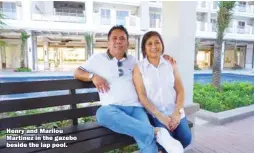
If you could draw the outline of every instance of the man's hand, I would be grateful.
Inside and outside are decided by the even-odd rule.
[[[169,126],[171,131],[174,131],[177,127],[179,124],[181,118],[181,114],[179,112],[175,111],[171,116],[168,117],[171,119],[171,122]]]
[[[105,93],[103,92],[108,92],[109,88],[110,89],[108,84],[106,80],[99,76],[95,74],[92,79],[92,81],[98,90],[100,92]]]
[[[163,55],[163,57],[166,61],[167,60],[172,64],[176,64],[176,60],[172,57],[168,55]]]

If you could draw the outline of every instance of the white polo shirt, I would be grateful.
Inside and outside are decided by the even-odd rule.
[[[107,52],[105,53],[101,53],[92,55],[85,63],[85,65],[79,67],[79,68],[98,75],[104,78],[108,82],[110,89],[108,92],[104,93],[99,92],[100,100],[102,105],[108,105],[110,104],[126,106],[138,106],[142,107],[138,100],[138,98],[132,78],[132,72],[134,67],[136,63],[136,59],[133,57],[129,55],[120,60],[122,62],[122,66],[118,68],[118,60],[114,57],[113,57]],[[119,76],[119,72],[118,70],[119,68],[123,70],[124,73],[123,76]]]
[[[176,91],[174,88],[174,84],[175,80],[173,72],[173,69],[170,63],[167,61],[161,56],[159,65],[156,67],[149,63],[148,59],[146,58],[139,62],[138,61],[138,66],[140,71],[142,75],[143,81],[145,88],[147,96],[151,103],[153,103],[159,110],[161,112],[168,116],[169,115],[170,115],[174,112],[175,104],[177,96]],[[181,118],[182,118],[186,115],[184,114],[185,113],[181,114]]]

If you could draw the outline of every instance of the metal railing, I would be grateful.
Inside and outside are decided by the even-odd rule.
[[[84,23],[86,22],[86,18],[85,11],[83,10],[69,9],[63,8],[59,9],[60,8],[54,10],[53,14],[41,14],[43,13],[37,14],[33,13],[32,18],[33,20],[48,21],[66,22],[75,23]]]

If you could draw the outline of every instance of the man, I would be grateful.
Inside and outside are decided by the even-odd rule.
[[[134,137],[139,147],[141,153],[157,153],[158,151],[156,141],[164,147],[167,151],[176,153],[180,152],[178,147],[175,147],[176,141],[169,134],[166,129],[156,127],[155,129],[149,122],[146,112],[139,102],[135,87],[134,86],[132,78],[132,71],[136,63],[135,58],[126,54],[129,45],[128,38],[128,31],[122,26],[113,26],[108,33],[108,49],[106,53],[94,54],[86,62],[84,66],[81,66],[76,70],[74,75],[76,79],[83,81],[92,81],[98,90],[102,106],[97,110],[96,117],[99,124],[112,130],[118,133],[125,134]]]

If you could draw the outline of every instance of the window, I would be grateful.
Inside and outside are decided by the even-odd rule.
[[[246,2],[239,2],[239,7],[246,7]]]
[[[216,32],[217,30],[217,23],[216,19],[211,19],[212,28],[212,32]]]
[[[126,24],[126,17],[130,16],[129,15],[128,11],[116,11],[116,23],[117,25],[121,25],[125,26]]]
[[[16,19],[16,3],[8,2],[1,2],[0,9],[4,14],[4,17],[8,19]]]
[[[110,10],[108,9],[101,9],[101,24],[106,25],[110,25]]]
[[[206,8],[206,3],[207,2],[203,1],[201,3],[201,8]]]
[[[161,22],[161,15],[157,13],[150,13],[150,28],[158,28],[162,26],[160,26]]]
[[[213,4],[213,9],[217,9],[218,8],[218,4],[219,2],[218,1],[214,1]]]
[[[238,24],[238,28],[240,28],[244,29],[245,27],[245,22],[241,21],[239,21]]]
[[[238,5],[238,11],[241,12],[246,12],[246,2],[239,2]]]

